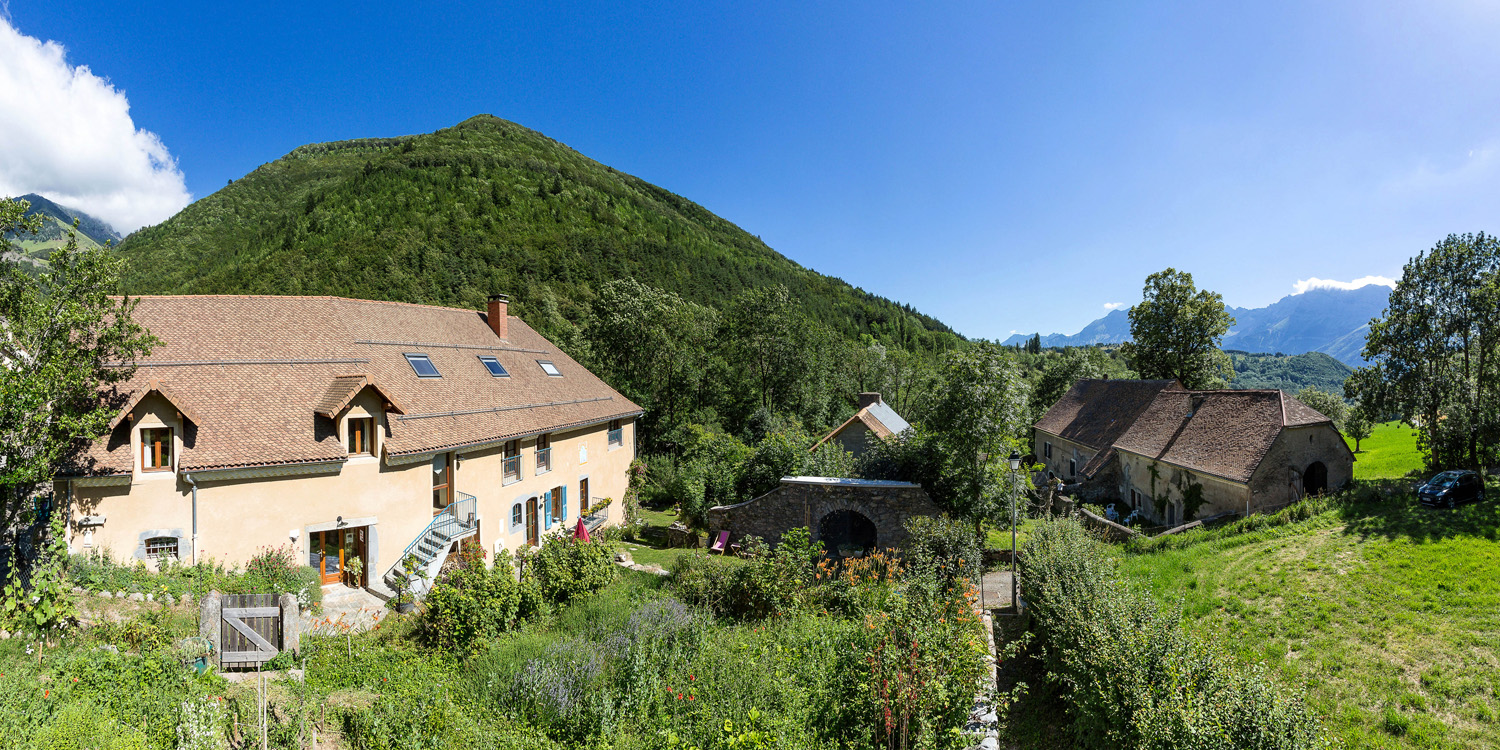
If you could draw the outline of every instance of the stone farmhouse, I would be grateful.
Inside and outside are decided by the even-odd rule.
[[[909,429],[910,425],[888,405],[884,403],[880,393],[865,392],[858,395],[858,411],[815,444],[812,451],[831,441],[858,458],[865,450],[869,434],[883,440]]]
[[[1174,381],[1079,380],[1034,426],[1034,453],[1048,475],[1068,482],[1083,499],[1114,501],[1168,526],[1225,513],[1249,514],[1277,509],[1313,494],[1340,487],[1352,478],[1353,454],[1330,419],[1280,390],[1186,390]]]
[[[141,296],[133,317],[164,342],[111,397],[120,407],[107,436],[81,448],[56,477],[55,497],[68,499],[71,551],[105,550],[118,559],[245,562],[262,547],[292,545],[299,557],[320,570],[324,583],[343,582],[389,593],[389,574],[409,552],[434,572],[461,542],[494,551],[538,544],[546,533],[572,533],[581,517],[592,527],[622,521],[621,504],[605,507],[607,499],[622,499],[635,449],[634,421],[643,411],[507,311],[507,298],[494,296],[484,311],[327,297]],[[349,570],[355,556],[363,570],[356,581]]]

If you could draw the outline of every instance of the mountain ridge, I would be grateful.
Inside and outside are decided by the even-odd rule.
[[[1382,315],[1390,294],[1389,287],[1373,284],[1350,290],[1321,287],[1285,297],[1263,308],[1228,308],[1237,321],[1221,343],[1223,348],[1260,353],[1301,354],[1311,352],[1325,353],[1354,368],[1364,365],[1361,353],[1370,320]],[[1115,310],[1083,327],[1077,335],[1050,334],[1040,337],[1043,347],[1057,347],[1123,343],[1131,339],[1127,309]],[[1023,344],[1033,335],[1016,333],[1003,342],[1008,345]]]
[[[63,206],[33,192],[9,200],[26,200],[30,204],[25,215],[29,217],[40,215],[43,219],[41,229],[35,234],[11,234],[6,238],[15,249],[9,255],[9,259],[18,261],[24,267],[34,271],[47,267],[47,259],[51,252],[66,245],[68,234],[75,231],[74,221],[78,219],[78,243],[81,248],[97,247],[121,241],[121,236],[105,222],[80,210]]]

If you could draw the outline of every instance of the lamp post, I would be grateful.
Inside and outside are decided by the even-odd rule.
[[[1011,485],[1012,515],[1012,551],[1011,566],[1012,578],[1011,595],[1013,612],[1019,614],[1018,586],[1016,558],[1017,526],[1017,497],[1018,493],[1016,489],[1014,473],[1020,469],[1021,457],[1018,451],[1013,450],[1008,460],[1011,475],[1009,479]]]

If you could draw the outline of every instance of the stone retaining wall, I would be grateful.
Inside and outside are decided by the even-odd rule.
[[[708,513],[710,539],[716,539],[719,532],[729,530],[731,544],[751,534],[775,545],[786,531],[799,527],[808,527],[814,541],[819,540],[819,524],[825,516],[839,510],[851,510],[869,519],[876,526],[876,548],[900,548],[909,538],[904,526],[907,519],[918,515],[935,516],[941,512],[919,485],[901,482],[803,477],[785,477],[777,489],[747,502],[711,508]]]

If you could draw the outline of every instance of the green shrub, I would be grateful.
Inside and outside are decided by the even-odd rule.
[[[422,632],[427,643],[454,653],[473,652],[487,641],[517,624],[521,600],[521,592],[508,554],[498,557],[493,568],[486,567],[482,557],[467,559],[440,576],[425,599],[426,605],[421,615]]]
[[[682,555],[673,563],[671,585],[674,592],[685,601],[705,606],[720,616],[742,619],[756,619],[792,612],[817,599],[813,589],[818,581],[823,554],[821,542],[812,542],[807,528],[795,528],[784,534],[779,545],[772,550],[757,539],[747,538],[742,544],[743,564],[701,553]]]
[[[983,541],[972,525],[944,515],[939,517],[917,516],[910,518],[904,526],[910,535],[901,552],[904,566],[914,573],[932,573],[949,586],[956,586],[961,581],[974,581],[981,577]]]
[[[530,558],[525,574],[534,577],[546,602],[563,604],[577,597],[595,593],[614,580],[617,570],[608,547],[600,542],[582,542],[552,535]]]
[[[1043,522],[1030,534],[1020,566],[1035,631],[1042,646],[1048,681],[1067,697],[1068,728],[1080,747],[1211,748],[1311,748],[1328,746],[1318,721],[1299,696],[1281,691],[1260,668],[1241,669],[1227,655],[1183,630],[1176,615],[1163,611],[1152,599],[1125,586],[1102,543],[1090,536],[1075,520]]]
[[[132,728],[122,724],[106,709],[87,701],[71,703],[60,709],[36,735],[34,745],[39,750],[145,750],[148,746],[144,735]]]

